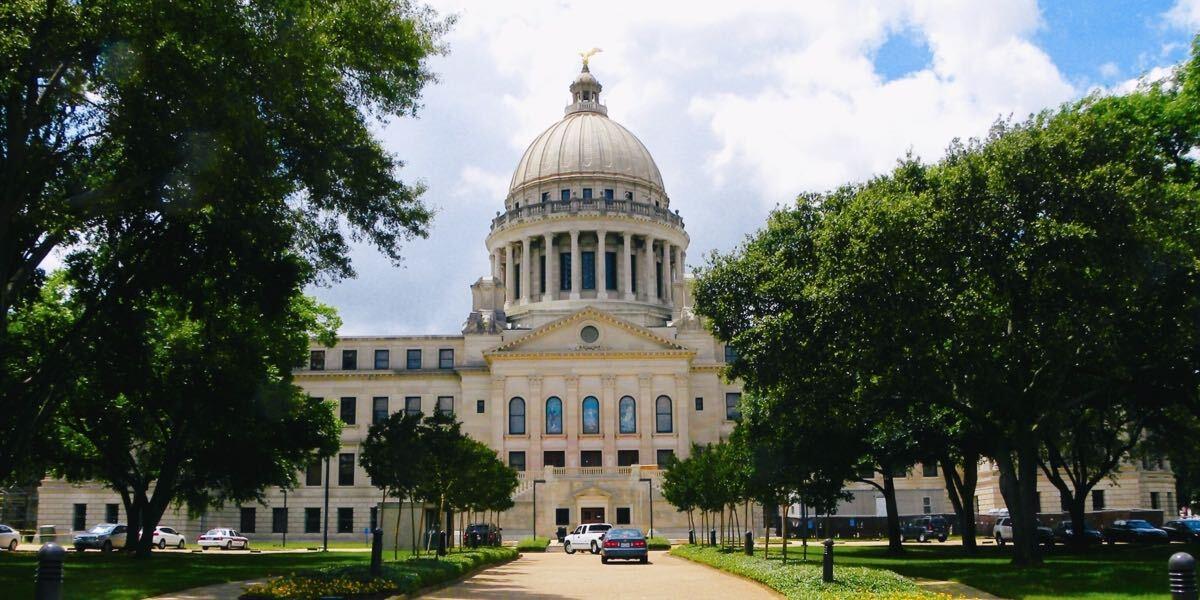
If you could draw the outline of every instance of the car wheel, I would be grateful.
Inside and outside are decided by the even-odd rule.
[[[176,547],[181,550],[185,548],[185,546],[183,538],[180,538],[180,539]]]
[[[592,541],[590,545],[590,550],[593,555],[600,553],[600,549],[599,545],[596,541]]]
[[[997,545],[1002,546],[1006,545],[1004,539],[1001,534],[997,533],[995,536],[995,540],[997,544]]]
[[[203,545],[200,545],[199,548],[201,552],[205,551],[207,547]]]
[[[164,550],[166,547],[166,543],[165,539],[160,539],[158,546],[159,550]]]
[[[242,548],[244,550],[248,550],[249,548],[249,543],[248,541],[243,543]]]
[[[224,547],[222,548],[225,550],[231,550],[232,548],[232,541],[227,541]]]
[[[608,558],[604,556],[602,556],[601,559],[602,564],[607,564],[608,562]]]
[[[567,554],[574,554],[575,550],[569,541],[565,542],[564,543],[564,549]]]
[[[15,552],[17,549],[18,545],[18,541],[15,539],[10,542],[8,549],[11,552]]]
[[[111,542],[112,541],[105,541],[101,547],[101,551],[105,553],[111,552],[112,548],[113,548]]]
[[[640,558],[639,562],[642,564],[648,564],[648,557],[644,556]]]
[[[906,536],[905,538],[904,534],[901,534],[899,538],[900,542],[903,543],[906,541]]]
[[[943,543],[947,541],[947,537],[943,535],[941,536],[939,536],[938,539],[939,543]]]
[[[926,534],[922,533],[918,535],[918,542],[923,543],[927,542]]]

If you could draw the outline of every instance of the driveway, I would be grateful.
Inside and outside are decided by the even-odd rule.
[[[782,597],[761,585],[699,564],[670,556],[664,552],[650,552],[650,564],[616,562],[602,566],[598,556],[584,553],[569,555],[562,553],[527,553],[515,561],[485,570],[459,583],[420,597],[442,599],[513,598],[553,600],[564,599],[594,599],[600,597],[641,598],[686,598],[690,600],[725,599],[736,598],[740,600],[777,599]]]

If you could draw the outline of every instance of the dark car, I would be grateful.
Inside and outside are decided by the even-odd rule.
[[[940,542],[945,542],[949,533],[949,523],[942,517],[923,517],[912,519],[900,525],[901,541],[914,540],[925,542],[936,538]]]
[[[1064,544],[1071,544],[1074,540],[1074,530],[1071,522],[1067,521],[1059,522],[1053,530],[1053,538],[1054,542]],[[1103,542],[1103,536],[1100,531],[1085,525],[1083,533],[1083,540],[1085,544],[1097,544]]]
[[[601,546],[601,562],[606,564],[610,560],[614,559],[631,560],[637,560],[644,564],[648,562],[647,541],[642,532],[636,529],[621,529],[615,528],[606,532],[603,538]]]
[[[1117,520],[1103,530],[1104,540],[1111,544],[1118,542],[1141,543],[1165,543],[1169,541],[1167,532],[1154,526],[1145,520]]]
[[[475,523],[467,526],[463,533],[463,545],[472,548],[482,546],[500,546],[502,542],[501,529],[494,524],[486,523]]]
[[[1194,542],[1200,542],[1200,520],[1192,519],[1185,520],[1176,520],[1165,523],[1161,529],[1167,532],[1169,541]]]

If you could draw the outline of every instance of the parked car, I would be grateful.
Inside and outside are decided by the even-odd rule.
[[[1071,521],[1061,521],[1053,530],[1053,537],[1055,542],[1065,544],[1073,543],[1074,532]],[[1103,537],[1101,532],[1089,526],[1085,526],[1083,536],[1085,544],[1097,544],[1103,542]]]
[[[228,550],[235,548],[244,549],[249,549],[249,540],[238,532],[231,529],[217,528],[209,531],[197,539],[197,543],[202,551],[208,548],[217,548]]]
[[[180,549],[184,549],[186,541],[184,536],[172,528],[164,526],[159,526],[154,529],[152,540],[152,544],[159,549],[165,549],[168,545]]]
[[[1194,542],[1200,542],[1200,519],[1185,519],[1170,521],[1164,524],[1161,529],[1167,532],[1169,541]]]
[[[922,543],[935,538],[940,542],[945,542],[949,533],[949,523],[942,517],[921,517],[902,523],[900,527],[900,534],[901,542],[914,539]]]
[[[606,565],[610,559],[637,560],[643,564],[648,562],[648,551],[646,538],[640,530],[623,528],[619,529],[611,529],[603,536],[601,562]]]
[[[1111,544],[1118,542],[1141,543],[1167,543],[1169,540],[1167,532],[1154,526],[1145,520],[1118,520],[1103,529],[1104,540]]]
[[[501,529],[494,524],[486,523],[469,524],[463,532],[463,545],[468,547],[489,546],[500,546],[502,542]]]
[[[998,545],[1002,546],[1013,540],[1011,517],[1001,517],[993,528],[993,537]],[[1048,546],[1052,546],[1054,542],[1054,535],[1052,530],[1048,527],[1038,525],[1037,530],[1037,543]]]
[[[18,531],[9,526],[0,523],[0,548],[6,549],[10,551],[16,551],[17,547],[18,547],[20,535]]]
[[[601,550],[601,541],[604,536],[613,526],[607,523],[594,523],[580,525],[563,539],[564,549],[567,554],[572,554],[577,550],[588,549],[594,554],[599,554]]]
[[[121,549],[125,547],[128,534],[127,526],[122,524],[110,524],[106,523],[97,525],[83,534],[76,535],[73,540],[75,551],[82,552],[88,548],[98,549],[104,552],[109,552],[114,549]]]

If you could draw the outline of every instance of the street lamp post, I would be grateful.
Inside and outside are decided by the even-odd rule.
[[[650,514],[650,532],[649,534],[652,538],[655,534],[653,524],[653,498],[652,479],[648,478],[640,478],[638,482],[643,482],[647,483],[648,487]]]
[[[330,459],[327,457],[325,460],[325,466],[324,507],[323,511],[324,515],[323,536],[323,551],[328,552],[329,496]]]
[[[546,481],[542,479],[535,479],[532,483],[532,504],[533,502],[531,513],[531,538],[536,538],[536,486],[540,483],[545,485]]]
[[[286,541],[288,525],[287,498],[287,489],[283,488],[283,498],[284,520],[282,532],[282,547],[286,548]]]

